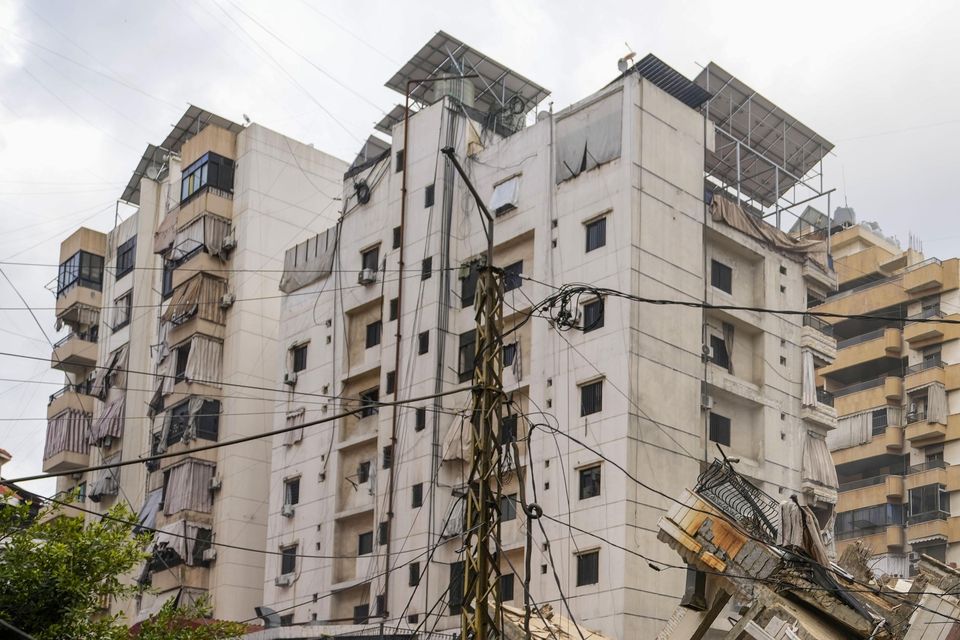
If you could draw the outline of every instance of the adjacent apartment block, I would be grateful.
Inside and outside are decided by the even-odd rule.
[[[50,363],[65,373],[67,386],[50,396],[44,472],[65,471],[162,452],[183,454],[152,463],[60,477],[58,491],[79,490],[82,506],[99,513],[118,503],[129,504],[146,526],[159,530],[152,543],[153,556],[136,578],[151,588],[138,602],[110,603],[113,611],[124,611],[130,620],[143,619],[170,597],[190,598],[209,592],[217,618],[246,619],[262,601],[264,555],[210,542],[262,550],[265,546],[270,448],[266,440],[193,454],[198,445],[260,433],[271,429],[277,388],[274,374],[280,304],[277,288],[286,247],[329,226],[337,217],[336,199],[346,163],[256,124],[244,126],[191,106],[162,143],[148,146],[120,199],[138,209],[106,234],[82,227],[62,243],[58,278],[55,285],[57,325],[70,331],[55,347]]]
[[[821,387],[834,397],[840,425],[828,438],[840,483],[836,535],[842,546],[861,538],[876,553],[875,569],[891,575],[911,576],[921,552],[950,563],[960,561],[960,516],[960,505],[952,508],[960,483],[952,465],[960,462],[960,392],[960,334],[955,326],[938,320],[953,320],[960,309],[960,260],[927,259],[913,248],[901,249],[896,241],[884,236],[874,223],[857,223],[852,210],[837,210],[831,241],[839,285],[838,292],[816,306],[816,310],[852,314],[869,314],[878,318],[831,321],[837,344],[837,360],[817,371]]]
[[[343,215],[336,225],[286,251],[273,386],[282,385],[273,427],[291,429],[273,440],[267,546],[264,600],[284,624],[377,625],[405,630],[456,630],[463,601],[463,501],[469,456],[470,386],[475,355],[474,311],[477,271],[486,247],[478,208],[440,149],[452,146],[496,219],[493,261],[504,272],[504,384],[509,400],[500,437],[510,459],[501,502],[500,594],[506,603],[522,604],[524,565],[529,561],[532,598],[562,611],[561,589],[578,623],[618,638],[654,638],[688,585],[683,571],[657,571],[628,549],[665,563],[673,560],[657,540],[657,521],[671,503],[631,479],[672,495],[723,450],[741,472],[778,500],[794,495],[814,507],[826,530],[833,515],[837,484],[825,438],[836,425],[836,413],[815,384],[815,368],[835,361],[835,346],[827,325],[772,313],[652,305],[587,294],[571,310],[576,328],[563,331],[528,312],[563,283],[584,282],[650,298],[756,307],[804,308],[808,299],[823,299],[836,287],[824,240],[791,238],[770,223],[793,210],[787,199],[832,145],[713,63],[693,82],[650,55],[598,91],[562,110],[535,112],[547,90],[441,31],[386,84],[411,100],[385,117],[343,178]],[[547,514],[533,528],[532,558],[525,558],[526,520],[518,501],[522,488]]]

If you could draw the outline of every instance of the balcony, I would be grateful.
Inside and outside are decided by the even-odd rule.
[[[887,364],[894,365],[894,360],[899,360],[902,349],[902,335],[900,329],[892,327],[883,328],[837,342],[837,357],[833,363],[821,369],[818,373],[824,376],[829,376],[856,367],[861,367],[866,370],[864,366],[870,364],[884,366],[880,361],[884,359],[890,359]]]
[[[890,454],[901,454],[904,444],[904,428],[897,426],[887,426],[883,432],[872,437],[871,442],[838,450],[831,452],[835,465],[839,465]]]
[[[921,343],[933,343],[943,338],[951,325],[935,321],[947,317],[938,305],[909,316],[906,320],[906,325],[904,329],[904,338],[914,349]],[[960,314],[955,314],[949,317],[953,320],[960,319]]]
[[[865,536],[863,531],[837,535],[837,550],[838,554],[842,553],[845,547],[861,539],[867,547],[878,553],[885,549],[892,550],[900,549],[906,545],[906,539],[903,525],[889,525]]]
[[[227,220],[232,220],[233,206],[233,193],[211,186],[205,186],[188,200],[181,204],[176,212],[177,220],[175,226],[179,229],[187,226],[201,216],[205,214],[211,214]]]
[[[92,414],[94,397],[90,395],[90,383],[84,383],[75,385],[69,384],[61,388],[49,396],[47,412],[48,419],[69,410]]]
[[[83,374],[92,367],[96,365],[98,336],[94,330],[83,332],[72,332],[55,344],[51,358],[51,367],[71,374]]]
[[[904,477],[899,475],[881,475],[858,480],[839,484],[838,490],[840,494],[839,499],[838,510],[846,511],[883,503],[889,500],[902,501],[904,494]]]
[[[833,391],[835,398],[835,405],[838,415],[849,415],[887,404],[890,400],[899,402],[902,400],[903,388],[903,379],[895,376],[883,376],[844,387]]]
[[[833,336],[833,326],[815,316],[803,315],[801,338],[801,346],[812,351],[821,359],[829,363],[833,362],[837,355],[836,341]]]
[[[926,412],[924,411],[919,411],[913,414],[907,414],[906,437],[909,442],[915,446],[921,446],[943,440],[947,432],[947,425],[936,422],[928,422]]]
[[[904,292],[900,276],[896,276],[868,283],[831,296],[821,305],[813,309],[818,312],[824,312],[846,314],[869,314],[882,309],[886,309],[906,303],[911,299],[905,290]]]
[[[89,434],[91,423],[91,414],[72,410],[67,410],[53,417],[48,421],[42,468],[44,473],[50,473],[75,470],[89,465]]]
[[[936,258],[930,258],[920,263],[910,266],[904,271],[903,278],[903,285],[905,290],[911,294],[915,294],[933,289],[939,290],[943,286],[944,276],[944,272],[942,262]]]
[[[906,478],[906,489],[908,490],[927,485],[934,484],[941,484],[946,485],[948,472],[947,473],[948,464],[941,460],[937,460],[911,466],[908,470]]]
[[[940,538],[947,541],[949,532],[949,525],[948,520],[951,514],[941,511],[932,511],[914,515],[912,515],[908,518],[907,534],[907,539],[911,544],[920,541],[929,541],[933,539]]]
[[[944,365],[940,358],[936,357],[915,364],[908,367],[905,373],[904,382],[904,387],[907,391],[937,382],[945,385],[946,379]]]
[[[834,407],[834,398],[833,394],[821,388],[817,388],[817,402],[815,406],[807,406],[805,405],[801,407],[801,419],[809,421],[819,425],[829,430],[837,428],[837,413]]]

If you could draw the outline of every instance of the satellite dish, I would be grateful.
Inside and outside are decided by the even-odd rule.
[[[251,120],[249,116],[248,115],[244,113],[242,115],[245,125],[249,125],[251,124]]]

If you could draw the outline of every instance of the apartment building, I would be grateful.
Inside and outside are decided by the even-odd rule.
[[[345,162],[256,124],[241,125],[191,106],[161,144],[147,147],[120,199],[138,209],[107,233],[81,228],[61,243],[60,267],[55,289],[57,325],[70,331],[54,348],[51,365],[64,371],[67,385],[50,397],[43,471],[60,472],[162,452],[183,454],[152,463],[60,477],[57,491],[78,490],[84,507],[99,513],[118,503],[130,505],[144,525],[159,530],[152,542],[153,557],[134,578],[151,587],[138,601],[110,604],[132,621],[145,618],[172,596],[186,602],[202,593],[211,594],[215,617],[244,620],[262,600],[263,554],[225,546],[213,548],[211,541],[253,549],[264,548],[270,447],[261,441],[193,454],[198,445],[260,433],[272,428],[276,389],[271,363],[275,362],[280,302],[276,292],[286,246],[329,226],[337,217],[336,199]]]
[[[959,462],[954,422],[960,405],[956,375],[960,345],[955,327],[938,319],[954,319],[960,298],[960,260],[927,259],[914,248],[903,249],[872,223],[858,223],[849,209],[835,228],[831,239],[839,286],[838,292],[815,308],[822,311],[874,315],[878,318],[831,321],[838,348],[836,361],[817,371],[822,387],[834,397],[840,424],[829,441],[840,484],[836,534],[842,546],[861,538],[876,555],[875,568],[891,575],[911,576],[921,552],[948,563],[960,561],[958,518],[950,504],[960,486],[951,465]]]
[[[267,559],[263,599],[285,625],[380,625],[428,631],[458,629],[463,596],[462,513],[469,454],[470,385],[475,354],[474,311],[477,271],[486,247],[480,212],[440,149],[452,146],[495,218],[493,262],[504,272],[504,384],[508,401],[500,437],[511,463],[503,481],[500,595],[506,603],[521,605],[525,562],[534,599],[561,610],[560,589],[579,623],[617,638],[654,638],[689,583],[683,571],[657,571],[646,561],[673,562],[656,538],[657,523],[670,501],[638,485],[620,469],[666,495],[693,481],[721,446],[742,473],[779,500],[794,496],[814,507],[828,529],[837,490],[825,438],[837,416],[815,386],[814,371],[837,355],[827,327],[796,317],[749,311],[650,305],[586,294],[572,310],[578,328],[563,331],[528,312],[562,283],[585,282],[645,297],[755,307],[804,308],[808,298],[822,299],[836,286],[823,241],[792,239],[769,223],[784,213],[785,192],[812,169],[831,145],[801,124],[781,128],[787,114],[713,63],[693,82],[650,55],[598,91],[555,113],[536,110],[548,91],[441,31],[386,84],[412,102],[390,111],[343,177],[343,215],[336,226],[286,251],[275,384],[286,384],[274,426],[291,430],[273,439],[267,547],[280,553]],[[521,487],[547,514],[534,527],[530,558],[525,558],[526,520],[518,504]],[[741,162],[773,163],[764,175],[741,173]],[[757,113],[766,113],[773,132],[754,128]],[[734,106],[756,99],[753,121]],[[690,596],[695,600],[703,580],[690,576]]]

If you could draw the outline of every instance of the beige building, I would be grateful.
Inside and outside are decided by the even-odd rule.
[[[876,554],[875,565],[880,571],[893,575],[911,575],[922,552],[949,563],[960,561],[960,518],[950,504],[960,486],[952,466],[959,463],[960,411],[960,335],[955,326],[939,320],[954,320],[960,307],[960,260],[925,259],[915,248],[902,249],[896,241],[884,236],[874,223],[857,223],[848,209],[842,225],[833,227],[832,244],[840,290],[815,309],[846,314],[869,314],[879,318],[832,320],[838,348],[836,362],[817,371],[822,386],[834,396],[840,425],[829,440],[840,483],[836,536],[842,546],[862,538]]]
[[[272,372],[276,356],[280,301],[276,293],[285,247],[329,226],[337,217],[336,197],[346,163],[254,123],[245,127],[191,106],[160,146],[149,145],[120,199],[138,210],[107,233],[81,228],[62,243],[57,287],[57,327],[66,326],[70,333],[55,346],[51,365],[65,371],[67,386],[50,397],[44,471],[63,472],[105,462],[135,459],[153,452],[176,452],[184,454],[146,465],[130,465],[117,470],[61,476],[58,491],[80,488],[86,508],[100,512],[119,502],[131,506],[145,525],[161,530],[153,540],[154,555],[138,578],[152,588],[137,602],[111,604],[132,620],[144,618],[175,594],[184,600],[206,592],[212,596],[215,617],[245,619],[262,600],[263,554],[209,543],[263,549],[265,543],[270,450],[266,440],[191,455],[192,447],[263,432],[271,428],[277,387]]]
[[[518,440],[521,453],[506,477],[500,564],[504,601],[522,604],[526,521],[516,502],[520,484],[544,508],[546,537],[534,525],[530,580],[533,599],[562,611],[558,582],[578,622],[616,638],[653,638],[688,585],[683,571],[657,571],[629,549],[666,564],[675,561],[657,540],[657,522],[671,502],[632,482],[621,469],[669,497],[693,481],[720,444],[739,470],[779,501],[793,495],[814,506],[828,530],[837,486],[825,442],[837,416],[815,389],[814,367],[834,361],[835,343],[811,321],[770,313],[643,304],[585,295],[573,310],[578,328],[560,332],[544,319],[524,321],[532,306],[564,283],[585,282],[645,297],[736,306],[803,309],[808,298],[823,299],[836,285],[823,242],[792,239],[771,225],[800,204],[787,201],[790,189],[816,188],[803,180],[832,146],[788,115],[713,63],[693,82],[650,55],[600,90],[560,111],[535,111],[548,91],[441,31],[386,85],[403,94],[410,89],[416,107],[404,132],[403,106],[383,120],[344,178],[342,218],[336,226],[286,251],[274,385],[286,384],[274,427],[308,425],[273,439],[267,548],[281,552],[265,562],[264,601],[288,624],[364,624],[437,631],[458,628],[462,591],[462,514],[469,442],[464,441],[474,349],[475,264],[487,246],[476,205],[439,149],[452,146],[496,218],[494,262],[506,272],[504,382],[510,401],[502,440]],[[531,430],[522,415],[551,426]],[[439,80],[460,74],[478,74],[476,80]],[[376,401],[408,400],[397,410]],[[459,388],[460,394],[413,401]],[[352,410],[350,416],[310,424]]]

